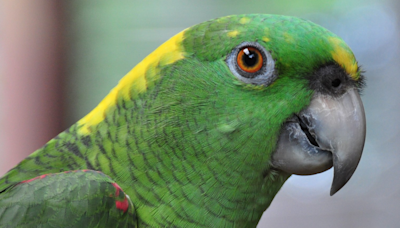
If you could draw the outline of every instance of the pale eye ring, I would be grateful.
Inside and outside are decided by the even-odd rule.
[[[268,85],[272,83],[276,78],[275,69],[275,63],[270,53],[262,46],[256,42],[244,42],[239,45],[233,49],[233,50],[228,56],[226,60],[228,66],[232,73],[240,80],[244,82],[249,84],[264,85]]]

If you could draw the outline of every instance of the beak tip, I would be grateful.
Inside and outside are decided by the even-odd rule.
[[[330,192],[330,196],[332,196],[338,192],[341,188],[334,188],[334,186],[332,186]]]
[[[339,182],[335,182],[335,177],[334,180],[332,184],[330,192],[330,196],[332,196],[338,192],[348,181],[342,182],[344,181]]]
[[[330,196],[332,196],[345,186],[352,176],[356,169],[358,162],[354,164],[351,165],[353,166],[347,166],[352,168],[348,169],[349,170],[340,170],[336,165],[339,163],[337,162],[335,163],[334,164],[334,176],[330,192]]]

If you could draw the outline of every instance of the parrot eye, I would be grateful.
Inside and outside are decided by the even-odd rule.
[[[262,68],[263,64],[263,57],[259,50],[253,47],[245,47],[241,49],[237,55],[237,64],[240,68],[242,70],[249,73],[254,73],[258,71]]]
[[[263,85],[267,86],[275,80],[277,76],[274,72],[274,61],[270,53],[266,51],[264,47],[259,44],[255,42],[244,42],[233,49],[233,50],[228,56],[226,60],[228,66],[232,73],[240,80],[246,83],[258,85]]]

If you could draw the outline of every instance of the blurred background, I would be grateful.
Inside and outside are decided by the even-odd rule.
[[[301,17],[322,25],[340,36],[349,44],[366,73],[367,85],[362,97],[367,114],[367,137],[364,153],[358,168],[349,183],[333,197],[328,196],[332,177],[332,170],[313,176],[292,176],[285,184],[263,217],[258,227],[295,227],[299,228],[344,227],[400,227],[400,153],[400,54],[399,50],[400,34],[399,24],[400,1],[394,0],[262,0],[198,0],[194,1],[176,0],[138,1],[73,0],[67,1],[35,0],[5,0],[0,2],[0,176],[37,148],[88,113],[117,84],[118,80],[147,55],[174,34],[190,26],[209,19],[232,14],[255,13],[282,14]]]

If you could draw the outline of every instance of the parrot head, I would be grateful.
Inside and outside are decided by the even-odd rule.
[[[258,151],[271,158],[267,161],[270,169],[276,169],[290,174],[309,175],[319,173],[334,167],[334,178],[331,189],[331,196],[345,185],[355,171],[362,154],[366,131],[366,123],[364,110],[359,94],[364,82],[360,69],[351,50],[340,38],[323,28],[308,21],[290,17],[267,15],[244,15],[237,17],[226,17],[198,25],[186,31],[183,43],[186,58],[196,62],[206,63],[215,66],[206,69],[215,69],[211,72],[195,74],[196,80],[185,84],[194,83],[196,87],[201,85],[205,92],[214,97],[209,99],[214,106],[208,108],[216,110],[215,123],[220,123],[219,128],[227,128],[226,136],[239,139],[240,143],[235,148],[250,146],[244,151],[255,160],[259,159],[253,151]],[[192,80],[194,74],[190,73],[187,80]],[[246,161],[251,159],[241,157]],[[235,149],[230,152],[235,154]]]

